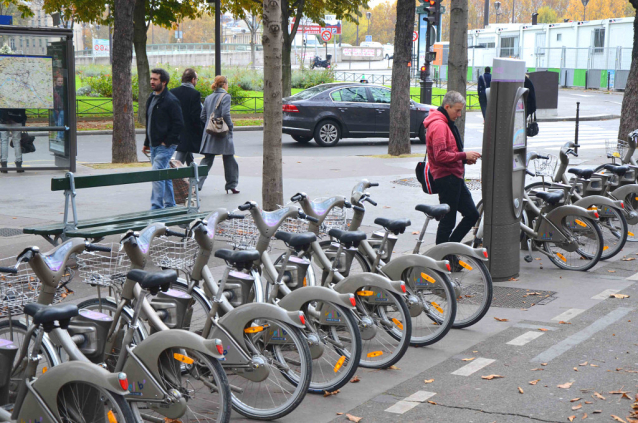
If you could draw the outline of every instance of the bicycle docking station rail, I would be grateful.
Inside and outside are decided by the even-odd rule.
[[[519,245],[520,241],[520,222],[524,204],[523,200],[526,170],[527,139],[526,128],[526,103],[528,90],[523,87],[525,75],[525,62],[520,60],[494,58],[492,83],[488,91],[488,100],[483,141],[482,185],[484,209],[484,233],[483,244],[488,249],[489,255],[488,267],[494,281],[504,281],[518,276],[520,269]]]

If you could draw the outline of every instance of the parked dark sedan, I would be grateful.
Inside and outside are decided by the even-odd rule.
[[[319,85],[283,99],[283,133],[291,135],[297,142],[306,143],[313,139],[322,147],[334,146],[343,138],[389,137],[391,90],[385,86],[362,83],[332,83]],[[436,107],[417,103],[410,100],[410,136],[425,143],[425,132],[423,121],[431,109]]]

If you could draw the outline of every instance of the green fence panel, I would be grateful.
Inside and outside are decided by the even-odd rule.
[[[527,68],[527,73],[531,73],[536,72],[536,68]]]
[[[583,69],[575,69],[574,72],[573,82],[573,86],[578,87],[585,87],[586,85],[586,81],[587,71]]]
[[[467,74],[467,79],[468,81],[472,81],[473,79],[473,67],[469,66],[468,65]]]
[[[607,88],[608,78],[608,70],[602,70],[601,73],[600,84],[600,88]]]

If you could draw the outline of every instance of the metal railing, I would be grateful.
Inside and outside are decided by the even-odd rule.
[[[147,45],[147,55],[176,54],[188,54],[207,53],[214,54],[215,50],[215,43],[171,43],[167,44],[153,44]],[[251,52],[251,43],[223,43],[221,46],[222,53],[227,52]],[[81,57],[93,57],[92,50],[77,50],[75,53],[76,58]],[[258,51],[264,50],[262,44],[255,42],[255,50]],[[134,49],[132,54],[135,55]]]

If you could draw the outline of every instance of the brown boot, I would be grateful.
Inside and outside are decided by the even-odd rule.
[[[5,168],[7,167],[7,163],[6,161],[2,161],[1,163],[0,161],[0,168]],[[7,170],[3,170],[1,171],[0,172],[1,173],[5,173],[5,174],[9,172]]]

